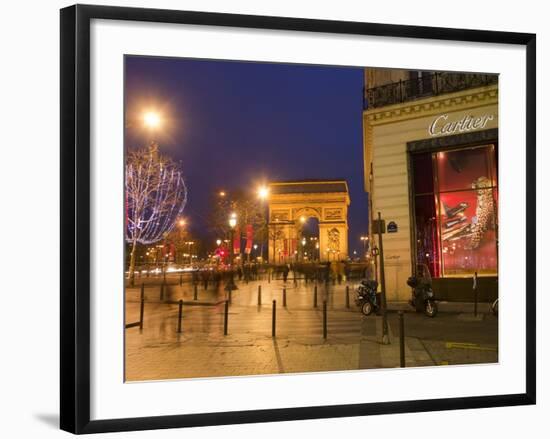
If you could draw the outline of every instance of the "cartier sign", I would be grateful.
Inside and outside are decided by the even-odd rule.
[[[429,135],[434,136],[456,134],[485,128],[488,122],[494,120],[495,116],[492,114],[485,114],[478,116],[467,115],[454,118],[448,114],[441,114],[434,119],[430,124],[428,129]]]

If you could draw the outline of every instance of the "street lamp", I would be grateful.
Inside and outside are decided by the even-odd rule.
[[[144,113],[143,117],[143,121],[146,127],[153,129],[160,127],[161,123],[161,118],[159,114],[157,112],[153,111],[148,111]]]
[[[269,198],[269,186],[263,185],[258,188],[257,193],[259,199],[263,202]],[[263,227],[267,228],[268,219],[265,210],[265,205],[262,211],[262,219],[264,223]],[[263,251],[265,239],[266,236],[262,234],[262,238],[261,256],[263,261]],[[269,238],[268,233],[266,233],[268,242],[269,244]],[[269,258],[269,251],[268,253],[268,260]],[[275,258],[275,252],[274,254],[274,260]]]
[[[363,254],[365,258],[366,257],[367,249],[367,245],[369,238],[368,236],[361,236],[360,239],[363,243],[364,250]]]
[[[229,247],[230,257],[230,275],[228,283],[226,285],[225,290],[230,292],[231,291],[237,289],[237,288],[234,282],[233,254],[234,252],[233,246],[235,237],[234,236],[235,228],[237,224],[237,214],[233,212],[230,216],[228,221],[231,231],[231,238]]]
[[[263,200],[267,199],[269,196],[269,188],[266,186],[260,186],[257,192],[260,199]]]
[[[230,216],[229,221],[229,225],[231,229],[234,229],[237,223],[237,217],[236,213],[232,213]]]
[[[217,246],[219,247],[220,246],[222,242],[221,239],[217,239],[216,242]]]

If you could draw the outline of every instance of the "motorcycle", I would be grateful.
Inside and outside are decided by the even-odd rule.
[[[377,297],[377,293],[378,283],[374,280],[369,280],[364,279],[360,283],[356,290],[356,295],[355,304],[360,308],[362,313],[366,316],[370,315],[373,311],[378,312],[380,306]]]
[[[427,317],[435,317],[438,311],[438,307],[436,303],[432,286],[431,276],[428,267],[424,264],[417,264],[416,275],[415,275],[408,278],[407,283],[413,290],[412,297],[410,303],[417,311],[423,311]]]

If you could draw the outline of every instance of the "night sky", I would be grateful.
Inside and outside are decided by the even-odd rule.
[[[367,196],[363,190],[362,105],[363,69],[359,68],[183,59],[174,58],[126,57],[126,146],[130,148],[145,146],[153,135],[163,153],[181,161],[189,193],[184,215],[189,221],[193,234],[214,241],[203,221],[209,216],[209,201],[212,193],[242,187],[254,187],[270,181],[308,179],[347,179],[350,191],[349,232],[350,253],[363,249],[359,237],[367,233],[368,221]],[[165,125],[156,133],[145,132],[139,120],[144,111],[152,109],[161,113]]]

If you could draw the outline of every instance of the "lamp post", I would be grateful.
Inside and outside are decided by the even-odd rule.
[[[192,250],[192,245],[195,243],[192,241],[188,241],[187,243],[189,247],[188,246],[189,258],[190,265],[192,265],[192,257],[193,259]]]
[[[179,243],[182,243],[182,241],[185,237],[186,228],[187,224],[187,220],[184,218],[178,218],[177,223],[179,231]],[[184,258],[182,257],[181,263],[184,264],[185,262]],[[183,241],[183,245],[187,243]]]
[[[364,247],[363,256],[366,260],[367,249],[367,245],[369,238],[368,236],[361,236],[360,239],[363,243],[363,249]]]
[[[267,186],[263,185],[264,186],[259,187],[257,193],[258,197],[262,203],[269,198],[269,189]],[[265,216],[265,206],[263,212],[264,227],[267,228],[268,226],[267,227],[268,219],[266,214]],[[261,253],[261,257],[263,263],[263,255],[264,241],[265,237],[262,233]],[[267,238],[269,242],[269,237],[267,233]],[[269,253],[268,255],[268,260],[269,258]]]
[[[231,232],[231,239],[229,244],[230,256],[230,275],[229,280],[225,288],[226,291],[231,291],[237,289],[237,287],[234,282],[234,272],[233,261],[234,257],[233,253],[234,251],[233,247],[234,243],[234,236],[235,228],[237,224],[237,217],[236,213],[232,213],[230,216],[228,221]]]

